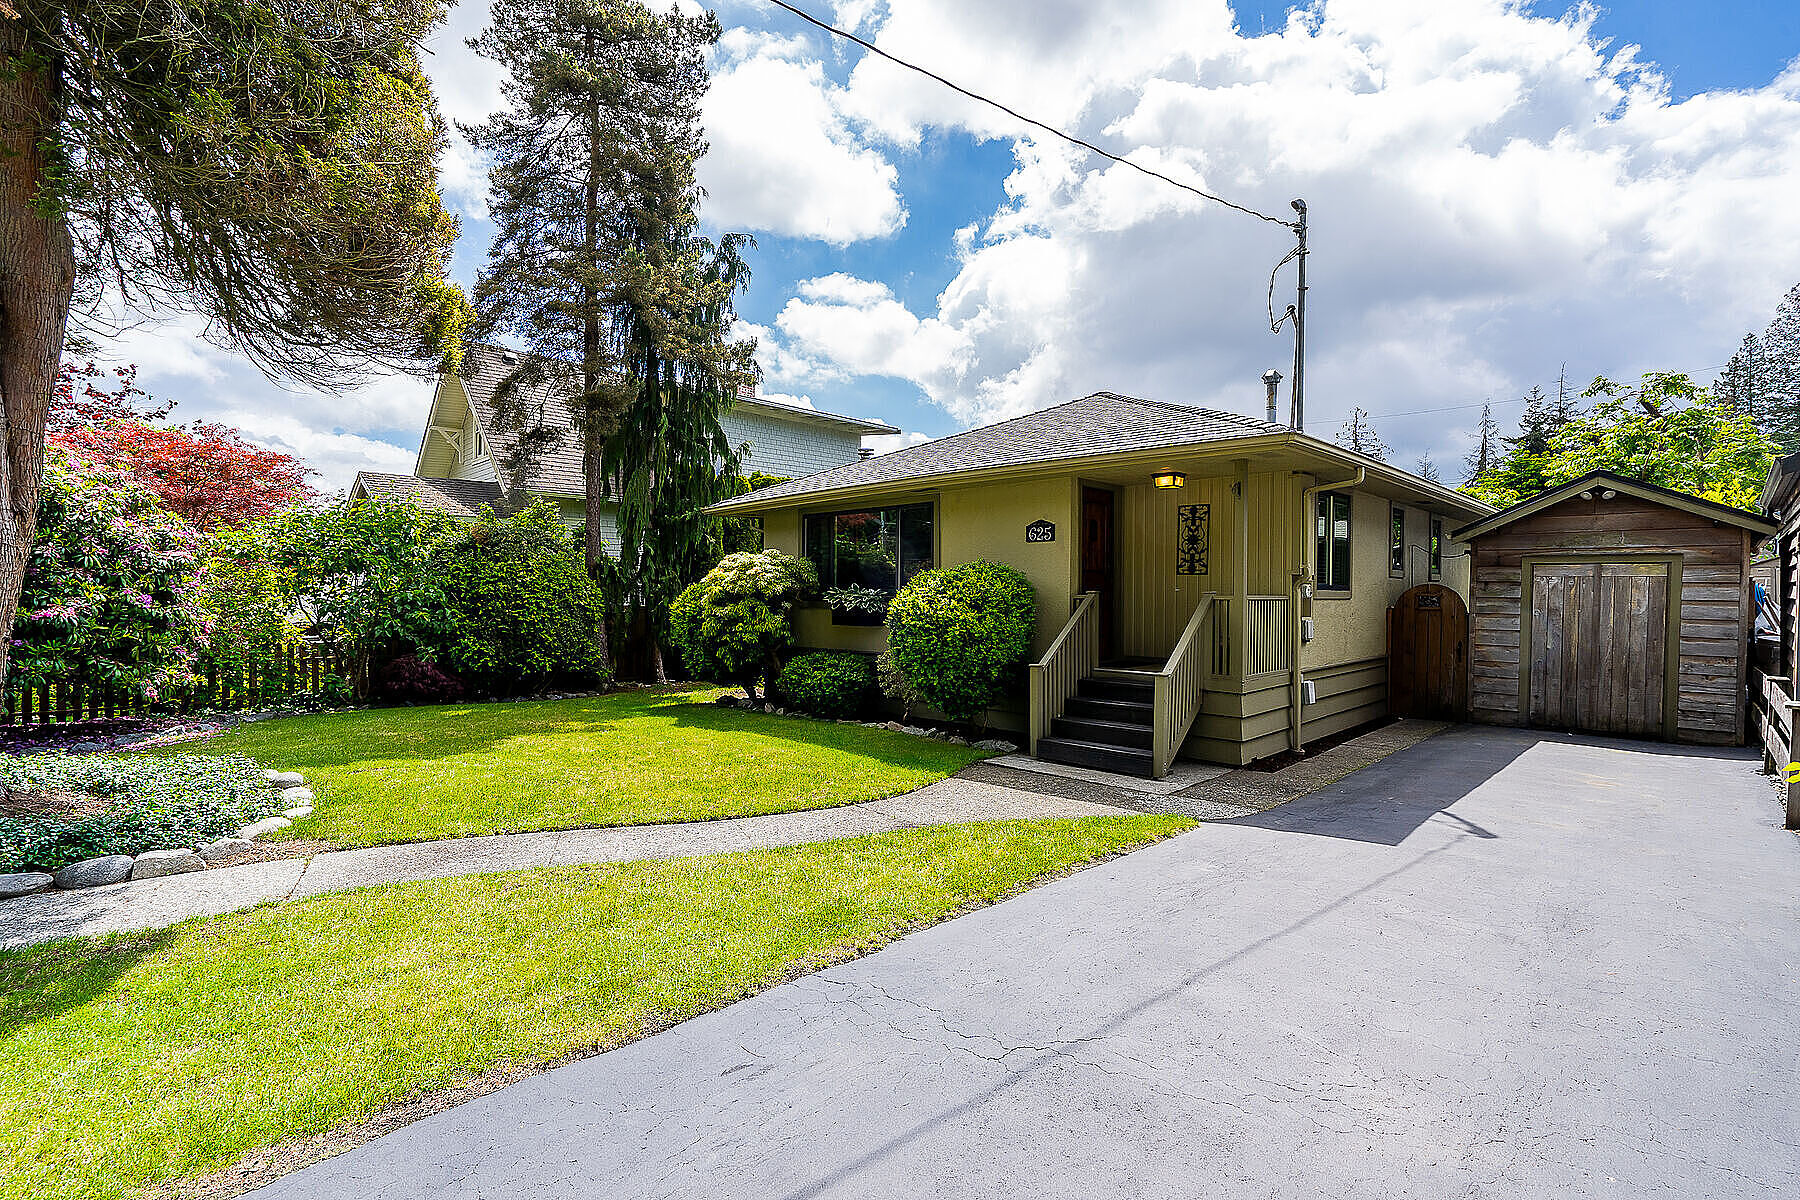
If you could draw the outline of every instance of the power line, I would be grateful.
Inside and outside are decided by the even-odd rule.
[[[989,106],[1015,119],[1116,163],[1228,208],[1284,228],[1295,229],[1298,224],[1233,202],[1130,160],[1013,109],[999,102],[961,86],[923,67],[895,56],[861,37],[832,25],[783,0],[768,0],[773,4],[826,32],[849,41],[880,57],[935,81],[968,98]]]

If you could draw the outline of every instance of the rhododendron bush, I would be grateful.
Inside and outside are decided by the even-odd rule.
[[[197,603],[204,536],[165,509],[149,490],[113,470],[53,447],[47,454],[35,544],[26,571],[18,619],[13,632],[10,684],[14,687],[75,680],[89,686],[112,685],[154,701],[196,680],[195,667],[210,631]]]

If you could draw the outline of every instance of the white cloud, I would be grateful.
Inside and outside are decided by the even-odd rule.
[[[1179,0],[1124,8],[1066,2],[890,0],[885,18],[871,18],[877,43],[1164,172],[1288,219],[1287,199],[1305,195],[1312,212],[1308,430],[1329,436],[1353,404],[1380,414],[1509,398],[1552,377],[1565,359],[1576,376],[1687,368],[1707,379],[1747,327],[1759,326],[1800,272],[1800,209],[1791,200],[1800,169],[1800,61],[1765,88],[1672,100],[1655,69],[1592,38],[1590,11],[1542,19],[1505,0],[1321,0],[1266,37],[1239,37],[1223,0]],[[1292,245],[1290,234],[1087,155],[869,57],[853,70],[844,107],[899,145],[930,125],[1016,140],[1006,203],[950,242],[960,268],[930,309],[909,310],[877,283],[846,274],[806,281],[782,311],[765,354],[824,379],[873,373],[909,380],[963,422],[1000,418],[1102,387],[1260,414],[1262,369],[1288,366],[1290,339],[1270,336],[1263,301],[1271,265]],[[1380,425],[1402,462],[1433,445],[1441,460],[1473,415],[1462,412]],[[1278,281],[1278,304],[1292,291],[1291,273]]]
[[[866,435],[862,440],[863,447],[872,451],[877,455],[888,453],[932,440],[931,436],[920,432],[903,432],[898,434],[886,435]]]
[[[897,170],[879,152],[862,144],[843,111],[842,91],[828,80],[820,63],[794,60],[803,44],[796,39],[760,38],[738,31],[723,43],[713,82],[704,104],[703,121],[711,149],[700,165],[700,178],[708,193],[707,218],[720,226],[811,238],[837,245],[890,235],[903,226],[907,215],[897,189]]]
[[[316,489],[328,493],[347,489],[359,469],[401,474],[410,474],[415,461],[415,452],[357,434],[322,431],[295,417],[258,410],[239,410],[225,410],[217,419],[239,428],[256,444],[301,458],[318,473],[310,481]]]

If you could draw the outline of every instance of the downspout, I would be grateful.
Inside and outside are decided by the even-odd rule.
[[[1302,638],[1302,589],[1307,579],[1314,578],[1311,559],[1315,545],[1316,497],[1322,491],[1353,491],[1365,482],[1366,469],[1358,467],[1354,476],[1340,481],[1317,483],[1303,489],[1300,518],[1299,572],[1294,576],[1290,650],[1289,741],[1291,750],[1297,754],[1304,754],[1301,737],[1303,685],[1303,673],[1301,664]]]

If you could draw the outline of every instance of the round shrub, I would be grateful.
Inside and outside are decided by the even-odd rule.
[[[241,756],[119,756],[39,754],[20,757],[0,756],[0,873],[34,870],[52,871],[70,863],[109,854],[138,854],[148,850],[193,847],[281,810],[281,793],[267,785],[255,763]]]
[[[592,681],[604,677],[607,667],[600,650],[606,603],[599,587],[590,579],[568,529],[548,505],[541,502],[512,517],[496,518],[490,514],[441,546],[431,562],[443,590],[447,611],[446,630],[434,658],[483,693],[505,694],[532,690],[552,680]]]
[[[959,720],[972,720],[993,705],[1005,692],[1017,686],[1019,673],[1031,646],[1036,626],[1035,592],[1028,580],[1018,570],[1001,564],[979,561],[918,573],[898,592],[889,608],[886,624],[892,662],[921,701]]]
[[[785,664],[774,686],[776,692],[792,705],[815,715],[836,719],[858,716],[867,707],[876,691],[875,667],[866,655],[846,652],[814,652],[799,655]]]
[[[738,683],[754,701],[758,682],[779,673],[781,655],[792,645],[793,633],[789,617],[795,602],[817,588],[816,573],[809,562],[770,550],[729,554],[701,580],[685,589],[670,605],[669,634],[689,673],[696,677]]]

